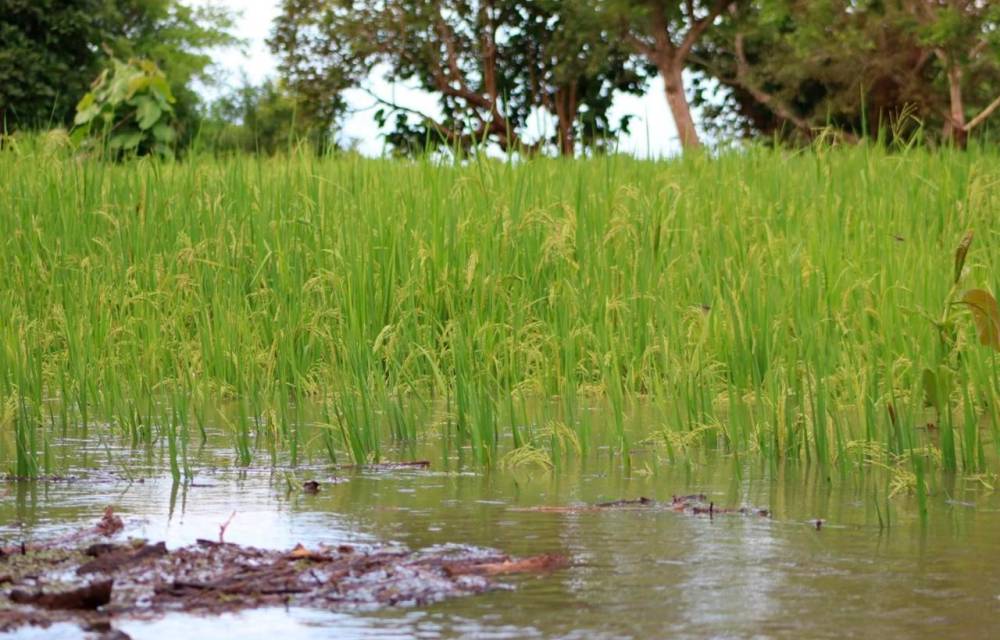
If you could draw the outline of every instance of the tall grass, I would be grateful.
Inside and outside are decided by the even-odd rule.
[[[966,266],[968,282],[997,291],[1000,195],[1000,155],[985,150],[888,153],[877,147],[795,153],[761,150],[654,163],[616,156],[573,161],[542,159],[518,163],[480,157],[457,165],[344,157],[194,158],[175,164],[88,162],[23,149],[0,156],[0,394],[10,407],[0,445],[18,452],[17,472],[31,472],[44,432],[108,421],[134,439],[167,441],[174,475],[185,473],[186,442],[206,427],[205,403],[236,400],[223,425],[232,431],[236,459],[247,464],[256,449],[321,442],[331,456],[377,461],[388,442],[413,440],[434,428],[482,465],[493,465],[516,446],[543,452],[549,462],[600,450],[627,466],[640,434],[631,419],[640,406],[655,440],[671,457],[697,447],[825,464],[903,464],[922,472],[927,463],[969,473],[985,472],[998,451],[999,393],[995,353],[979,346],[967,314],[956,310],[958,363],[947,412],[938,421],[921,390],[921,370],[938,366],[938,331],[931,321],[949,295],[954,246],[970,227],[978,231]],[[304,425],[301,406],[321,404],[323,419]],[[610,409],[608,423],[595,423],[586,413],[596,402]]]

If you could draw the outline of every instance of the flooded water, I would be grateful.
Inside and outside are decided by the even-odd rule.
[[[75,453],[65,472],[77,480],[0,484],[0,542],[7,544],[50,537],[93,522],[109,504],[125,519],[128,534],[166,542],[171,547],[218,536],[220,525],[236,512],[224,535],[227,541],[264,547],[390,541],[416,548],[451,542],[493,547],[512,554],[564,553],[573,565],[554,573],[505,579],[513,588],[417,608],[330,612],[295,609],[265,609],[210,618],[174,615],[155,621],[122,621],[116,625],[135,639],[190,636],[226,638],[397,638],[904,637],[996,637],[1000,630],[1000,499],[980,483],[957,479],[936,485],[926,520],[919,519],[913,497],[894,497],[886,514],[883,479],[852,469],[825,472],[803,467],[765,468],[724,458],[655,466],[656,472],[627,475],[609,461],[558,471],[481,472],[463,467],[432,444],[413,453],[432,461],[431,468],[386,471],[338,469],[313,461],[286,474],[285,467],[234,467],[232,449],[207,447],[191,457],[194,481],[174,484],[159,451],[125,449],[90,439],[60,444]],[[716,505],[768,507],[772,518],[691,516],[666,510],[532,511],[531,507],[578,505],[643,496],[668,502],[673,494],[705,492]],[[17,638],[76,638],[80,629],[62,624],[46,630],[21,629]],[[296,488],[307,478],[321,481],[320,492],[310,495]]]

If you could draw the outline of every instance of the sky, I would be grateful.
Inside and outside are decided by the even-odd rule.
[[[237,35],[246,40],[246,46],[216,51],[218,78],[231,85],[238,85],[243,75],[255,84],[276,73],[276,64],[266,45],[272,22],[278,12],[278,0],[191,0],[191,4],[215,4],[228,7],[239,12]],[[643,96],[620,95],[616,98],[611,114],[613,123],[624,115],[632,115],[631,133],[620,141],[619,150],[643,157],[659,157],[676,154],[680,148],[674,124],[665,101],[662,81],[658,77]],[[354,141],[362,153],[375,156],[383,152],[384,144],[373,118],[373,98],[362,90],[352,90],[346,96],[351,112],[343,123],[341,136],[344,142]],[[386,81],[376,68],[365,83],[367,91],[431,115],[437,113],[437,102],[434,96],[411,85]],[[545,117],[535,117],[529,126],[529,133],[551,132],[551,123]]]

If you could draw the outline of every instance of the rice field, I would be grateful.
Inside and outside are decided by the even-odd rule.
[[[761,149],[665,161],[612,156],[572,161],[475,158],[459,163],[365,159],[357,156],[193,157],[177,163],[81,161],[29,146],[0,153],[0,460],[12,476],[33,476],[58,467],[60,437],[109,432],[132,442],[158,442],[168,449],[174,477],[187,474],[187,453],[210,429],[228,432],[236,464],[284,454],[294,465],[304,447],[319,447],[331,461],[377,462],[426,437],[442,438],[481,468],[530,466],[554,470],[572,461],[601,458],[630,471],[636,449],[653,450],[653,467],[707,451],[779,463],[890,468],[895,490],[925,496],[928,474],[959,473],[991,484],[998,470],[1000,386],[995,350],[980,339],[983,319],[964,295],[969,289],[999,290],[1000,156],[994,150],[888,152],[877,146],[792,152]]]

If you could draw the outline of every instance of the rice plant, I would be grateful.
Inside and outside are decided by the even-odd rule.
[[[557,469],[564,459],[607,453],[627,470],[634,445],[652,442],[667,460],[701,448],[823,465],[880,463],[967,473],[996,471],[1000,398],[995,350],[977,342],[993,321],[986,297],[996,291],[1000,162],[992,150],[889,152],[878,146],[798,152],[762,149],[655,162],[612,155],[574,161],[468,158],[456,163],[299,155],[112,164],[43,154],[23,145],[0,155],[0,392],[18,416],[3,422],[3,455],[21,472],[32,473],[48,430],[108,422],[134,442],[166,436],[175,475],[185,474],[187,441],[208,429],[231,430],[235,461],[246,465],[263,449],[285,448],[295,461],[306,441],[359,463],[380,460],[388,448],[437,433],[483,466],[528,459]],[[959,271],[973,294],[951,279],[956,245],[970,228],[977,230]],[[310,422],[307,406],[323,414]],[[205,413],[214,403],[230,410]]]

